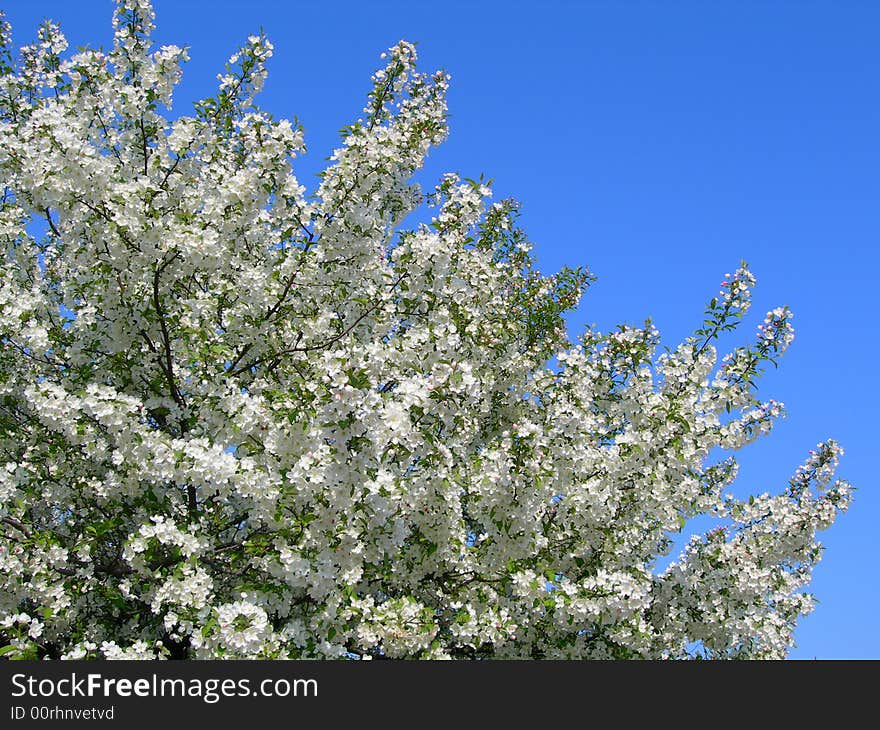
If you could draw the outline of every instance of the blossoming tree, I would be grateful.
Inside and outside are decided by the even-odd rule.
[[[747,314],[753,278],[745,266],[727,277],[694,336],[657,356],[658,334],[650,325],[568,339],[563,319],[591,281],[584,269],[544,277],[535,270],[513,201],[490,203],[487,186],[448,175],[424,197],[411,177],[445,133],[446,75],[419,73],[413,46],[401,41],[375,74],[363,117],[347,128],[315,192],[308,194],[293,173],[292,159],[304,149],[300,129],[254,106],[273,46],[257,35],[231,58],[216,95],[198,103],[192,115],[170,118],[171,95],[188,52],[175,46],[150,47],[153,12],[148,0],[119,0],[112,50],[69,53],[59,27],[46,22],[36,42],[13,54],[8,23],[0,31],[0,170],[2,174],[0,320],[0,650],[10,658],[312,657],[537,658],[782,657],[790,646],[796,619],[812,607],[804,588],[821,550],[815,538],[849,502],[849,486],[831,478],[840,450],[832,440],[817,447],[781,493],[738,500],[723,493],[737,473],[733,457],[712,463],[719,447],[732,452],[769,430],[782,405],[755,399],[755,378],[793,339],[788,309],[770,311],[752,343],[718,359],[715,343]],[[725,526],[691,540],[677,560],[661,572],[655,563],[692,516],[714,513]],[[402,227],[407,213],[432,205],[431,223]]]

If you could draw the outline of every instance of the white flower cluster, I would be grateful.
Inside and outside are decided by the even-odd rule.
[[[833,441],[818,446],[783,493],[736,500],[723,494],[737,474],[733,456],[712,464],[718,448],[736,450],[770,430],[783,405],[755,398],[755,380],[791,343],[790,311],[770,311],[753,343],[718,359],[717,344],[748,312],[754,278],[745,265],[726,278],[694,335],[672,351],[657,356],[659,336],[651,325],[568,339],[564,320],[592,279],[585,269],[539,274],[512,201],[488,202],[489,186],[450,174],[426,197],[412,180],[429,150],[446,136],[446,74],[420,74],[413,45],[402,41],[389,50],[360,118],[348,128],[312,196],[294,176],[293,160],[304,148],[301,130],[254,105],[273,46],[261,35],[251,36],[221,74],[217,94],[198,103],[194,114],[171,120],[168,108],[187,52],[170,46],[151,51],[153,12],[149,0],[118,0],[113,48],[64,56],[66,40],[51,22],[14,58],[8,25],[0,23],[0,167],[6,188],[0,214],[0,653],[31,658],[305,658],[324,657],[537,658],[784,657],[796,620],[813,605],[804,590],[821,551],[815,537],[849,504],[849,486],[832,478],[840,450]],[[691,517],[714,514],[724,527],[693,540],[671,567],[660,573],[656,562]],[[402,229],[403,217],[423,203],[434,207],[425,224]]]

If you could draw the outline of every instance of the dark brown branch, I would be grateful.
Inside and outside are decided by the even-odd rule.
[[[59,238],[63,237],[59,230],[56,226],[51,217],[49,208],[48,207],[44,209],[45,211],[45,216],[48,224],[53,233]]]
[[[350,333],[368,316],[381,306],[382,301],[380,300],[367,309],[355,319],[353,323],[332,337],[321,342],[310,345],[298,346],[303,333],[300,333],[294,346],[251,361],[235,370],[231,370],[231,374],[235,375],[240,374],[264,362],[282,357],[286,355],[301,352],[308,352],[325,349],[339,341]],[[392,292],[408,274],[404,273],[396,279],[390,288]]]
[[[148,167],[149,151],[145,127],[144,126],[143,118],[142,115],[139,119],[139,123],[142,139],[142,151],[144,162],[144,176],[148,176]]]
[[[174,374],[172,344],[160,298],[159,287],[161,273],[174,259],[176,255],[165,261],[155,269],[153,280],[153,305],[158,317],[163,343],[164,353],[164,371],[168,383],[171,396],[180,407],[184,406],[185,404],[176,384]]]
[[[0,519],[0,521],[16,529],[23,534],[26,538],[30,539],[32,535],[31,531],[28,527],[18,520],[12,517],[5,516]]]

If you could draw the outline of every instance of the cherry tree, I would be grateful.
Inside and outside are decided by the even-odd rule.
[[[568,336],[564,319],[593,279],[583,268],[539,275],[513,201],[492,202],[488,185],[449,174],[426,194],[412,180],[430,150],[446,136],[446,74],[418,72],[414,46],[402,41],[383,55],[361,118],[348,126],[315,191],[307,191],[293,173],[305,143],[297,124],[272,118],[255,104],[273,47],[263,35],[250,36],[219,78],[218,92],[181,117],[169,112],[187,50],[150,44],[154,15],[149,0],[118,0],[112,49],[70,52],[58,26],[46,21],[33,44],[14,51],[8,22],[0,27],[0,170],[2,174],[0,332],[0,652],[11,658],[772,658],[786,656],[797,620],[813,606],[806,587],[822,549],[815,537],[849,504],[850,486],[832,477],[841,450],[832,440],[819,445],[780,492],[738,499],[724,493],[738,473],[732,452],[769,432],[783,405],[756,398],[757,377],[792,341],[791,313],[784,307],[768,313],[752,342],[720,356],[716,346],[748,313],[754,278],[745,265],[725,277],[698,330],[674,350],[661,351],[652,325]],[[656,566],[691,517],[714,514],[722,526],[692,540],[662,572]],[[430,222],[404,227],[416,209]]]

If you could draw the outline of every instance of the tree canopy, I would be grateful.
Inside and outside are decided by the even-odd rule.
[[[61,29],[47,21],[34,43],[14,52],[7,22],[0,28],[0,141],[2,272],[0,284],[0,649],[7,657],[208,658],[772,658],[786,655],[797,619],[813,606],[806,587],[822,549],[815,538],[850,502],[850,486],[832,477],[841,449],[831,440],[816,447],[781,492],[739,499],[724,493],[738,473],[732,452],[770,430],[783,405],[757,399],[756,380],[792,341],[791,313],[784,307],[768,312],[752,343],[719,356],[716,345],[747,315],[754,278],[745,265],[726,276],[693,336],[664,352],[652,324],[569,337],[564,321],[593,278],[584,268],[540,275],[511,199],[492,203],[488,184],[448,174],[427,194],[412,179],[430,150],[446,136],[446,74],[418,72],[414,45],[402,41],[383,55],[360,119],[348,126],[315,191],[307,191],[294,175],[295,157],[305,151],[302,130],[256,106],[273,45],[260,33],[231,57],[216,94],[197,103],[191,115],[172,116],[170,101],[188,50],[151,44],[154,14],[148,0],[118,0],[112,49],[67,52]],[[719,516],[721,527],[691,539],[679,557],[661,572],[656,563],[692,516]],[[431,220],[406,228],[406,216],[418,209]]]

